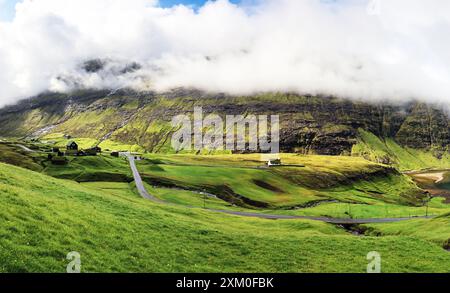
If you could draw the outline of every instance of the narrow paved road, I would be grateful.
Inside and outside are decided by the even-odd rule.
[[[400,218],[385,218],[363,219],[344,219],[321,217],[298,216],[284,215],[267,214],[235,211],[211,209],[206,209],[212,212],[222,213],[227,214],[240,216],[245,217],[252,217],[257,218],[277,220],[288,219],[302,219],[318,221],[335,224],[347,225],[356,224],[383,223],[387,223],[404,221],[413,219],[426,218],[432,218],[430,217]],[[137,169],[135,162],[135,156],[128,154],[123,154],[128,158],[138,192],[142,197],[157,203],[171,204],[160,199],[148,193],[144,185],[141,177]],[[189,206],[183,206],[189,208],[196,208]]]
[[[133,175],[136,187],[139,193],[142,197],[155,202],[161,203],[165,203],[165,202],[149,194],[144,185],[141,177],[137,169],[135,162],[135,158],[133,155],[127,154],[126,153],[127,158],[128,158]]]

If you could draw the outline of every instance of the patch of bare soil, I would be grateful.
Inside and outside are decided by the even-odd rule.
[[[446,250],[450,252],[450,239],[448,240],[447,240],[446,245],[445,243],[443,248]]]
[[[427,173],[413,174],[412,176],[417,179],[426,179],[434,181],[434,183],[439,183],[443,181],[444,179],[445,172],[435,172],[431,173]]]
[[[419,187],[428,192],[429,192],[432,197],[441,197],[445,198],[444,203],[450,204],[450,191],[448,190],[439,188],[438,182],[439,184],[444,180],[446,172],[430,172],[428,173],[412,173],[407,175],[412,177]]]

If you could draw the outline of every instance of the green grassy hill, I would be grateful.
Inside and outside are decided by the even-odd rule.
[[[432,241],[450,251],[450,214],[446,214],[430,220],[426,219],[418,219],[406,222],[383,224],[384,225],[377,224],[365,225],[371,229],[368,234],[375,235],[398,235],[418,237]]]
[[[57,178],[68,179],[80,182],[100,181],[123,182],[130,182],[133,180],[128,163],[125,159],[120,159],[112,157],[108,154],[96,156],[77,157],[73,156],[66,156],[68,163],[65,165],[53,165],[47,157],[48,153],[38,152],[41,149],[47,150],[51,149],[48,145],[40,144],[33,144],[16,141],[16,142],[0,143],[0,162],[9,164],[40,172]],[[25,145],[37,151],[35,152],[25,151],[20,145]]]
[[[314,209],[328,215],[336,214],[343,215],[349,210],[345,206],[349,204],[379,209],[379,204],[383,206],[382,212],[386,210],[386,205],[398,205],[405,206],[403,214],[413,211],[412,215],[421,210],[426,194],[415,185],[410,178],[385,165],[370,162],[361,158],[341,156],[318,156],[287,154],[281,154],[282,162],[288,166],[267,169],[258,154],[240,155],[179,155],[145,154],[146,161],[137,162],[146,183],[160,187],[175,187],[198,192],[205,191],[215,194],[230,204],[253,209],[287,209],[313,207],[318,204],[325,204],[333,209]],[[129,182],[133,180],[128,163],[125,159],[112,157],[108,154],[91,157],[75,157],[69,156],[67,165],[52,165],[45,153],[23,151],[18,143],[0,144],[0,148],[5,149],[0,160],[43,173],[57,178],[73,180],[79,182]],[[29,144],[28,147],[37,149],[41,145]]]
[[[103,155],[82,157],[68,157],[68,165],[53,165],[49,162],[45,162],[45,167],[42,172],[53,177],[65,179],[70,179],[79,182],[106,181],[113,182],[129,182],[133,181],[132,175],[128,163],[125,159],[114,158],[107,154]]]
[[[159,205],[143,199],[136,195],[132,185],[125,183],[116,183],[97,185],[90,183],[80,184],[72,181],[57,179],[32,171],[0,163],[0,272],[64,272],[68,262],[65,258],[70,251],[77,251],[81,254],[82,272],[180,272],[364,272],[367,264],[366,256],[368,252],[376,250],[383,256],[383,272],[450,272],[450,255],[438,245],[421,237],[403,235],[383,237],[356,237],[334,226],[318,222],[294,220],[278,221],[245,218],[174,206]]]
[[[319,202],[332,200],[337,202],[357,204],[370,204],[374,202],[396,204],[411,206],[421,206],[426,195],[414,184],[410,178],[401,174],[387,166],[370,162],[361,158],[322,156],[312,156],[285,154],[281,155],[282,161],[289,166],[270,168],[264,168],[264,164],[258,155],[228,155],[206,156],[181,155],[175,156],[153,155],[145,155],[149,159],[138,163],[139,168],[145,181],[150,184],[168,187],[173,187],[210,192],[229,202],[239,206],[258,208],[274,208],[305,207],[314,205]]]
[[[292,154],[281,154],[282,162],[291,166],[275,168],[265,168],[260,156],[255,154],[243,155],[181,155],[145,154],[146,161],[137,162],[151,193],[164,200],[182,205],[278,214],[334,217],[339,218],[372,218],[424,216],[428,210],[423,201],[430,198],[412,182],[410,177],[401,174],[387,166],[371,162],[358,157],[334,156],[316,156]],[[15,141],[11,143],[0,143],[0,147],[4,150],[0,161],[8,162],[58,178],[73,180],[79,182],[91,182],[100,186],[106,182],[132,182],[132,177],[128,163],[125,159],[112,157],[108,154],[91,157],[68,157],[69,163],[63,166],[53,165],[48,161],[45,153],[27,152],[18,146],[21,142],[33,149],[49,149],[48,145]],[[432,199],[427,203],[429,214],[440,215],[450,211],[450,207],[440,196]],[[205,191],[216,195],[220,198],[201,195]]]
[[[13,143],[0,143],[0,162],[23,167],[31,170],[38,171],[42,171],[44,167],[41,163],[43,159],[43,157],[26,151],[21,148]]]

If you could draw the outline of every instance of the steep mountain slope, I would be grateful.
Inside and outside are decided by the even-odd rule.
[[[193,90],[181,89],[164,94],[146,93],[137,93],[129,90],[107,91],[86,91],[67,94],[47,93],[0,110],[0,136],[17,136],[57,138],[59,134],[66,134],[80,138],[91,138],[105,147],[114,147],[118,144],[141,147],[150,152],[171,152],[170,139],[174,130],[170,123],[173,117],[180,114],[192,114],[195,105],[203,107],[204,116],[210,113],[215,113],[221,116],[254,114],[279,115],[281,124],[281,151],[292,152],[334,155],[349,155],[353,153],[379,162],[398,164],[403,159],[393,155],[373,156],[375,146],[370,144],[361,131],[375,136],[384,144],[391,142],[403,150],[416,149],[427,152],[437,159],[445,158],[450,141],[449,119],[444,108],[415,102],[401,105],[385,104],[373,104],[328,97],[309,97],[283,93],[262,94],[244,97],[234,97],[221,94],[208,94]],[[355,144],[361,147],[355,149]]]

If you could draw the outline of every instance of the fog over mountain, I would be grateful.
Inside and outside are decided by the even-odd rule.
[[[336,0],[271,0],[245,1],[238,6],[225,0],[210,2],[197,9],[181,5],[162,9],[157,1],[143,0],[26,0],[16,6],[16,16],[12,22],[0,22],[0,106],[46,91],[66,91],[78,88],[113,88],[129,87],[139,90],[165,90],[176,87],[191,87],[203,90],[242,94],[265,91],[292,91],[311,94],[324,94],[373,100],[382,99],[398,100],[416,98],[428,101],[450,103],[450,0]]]

